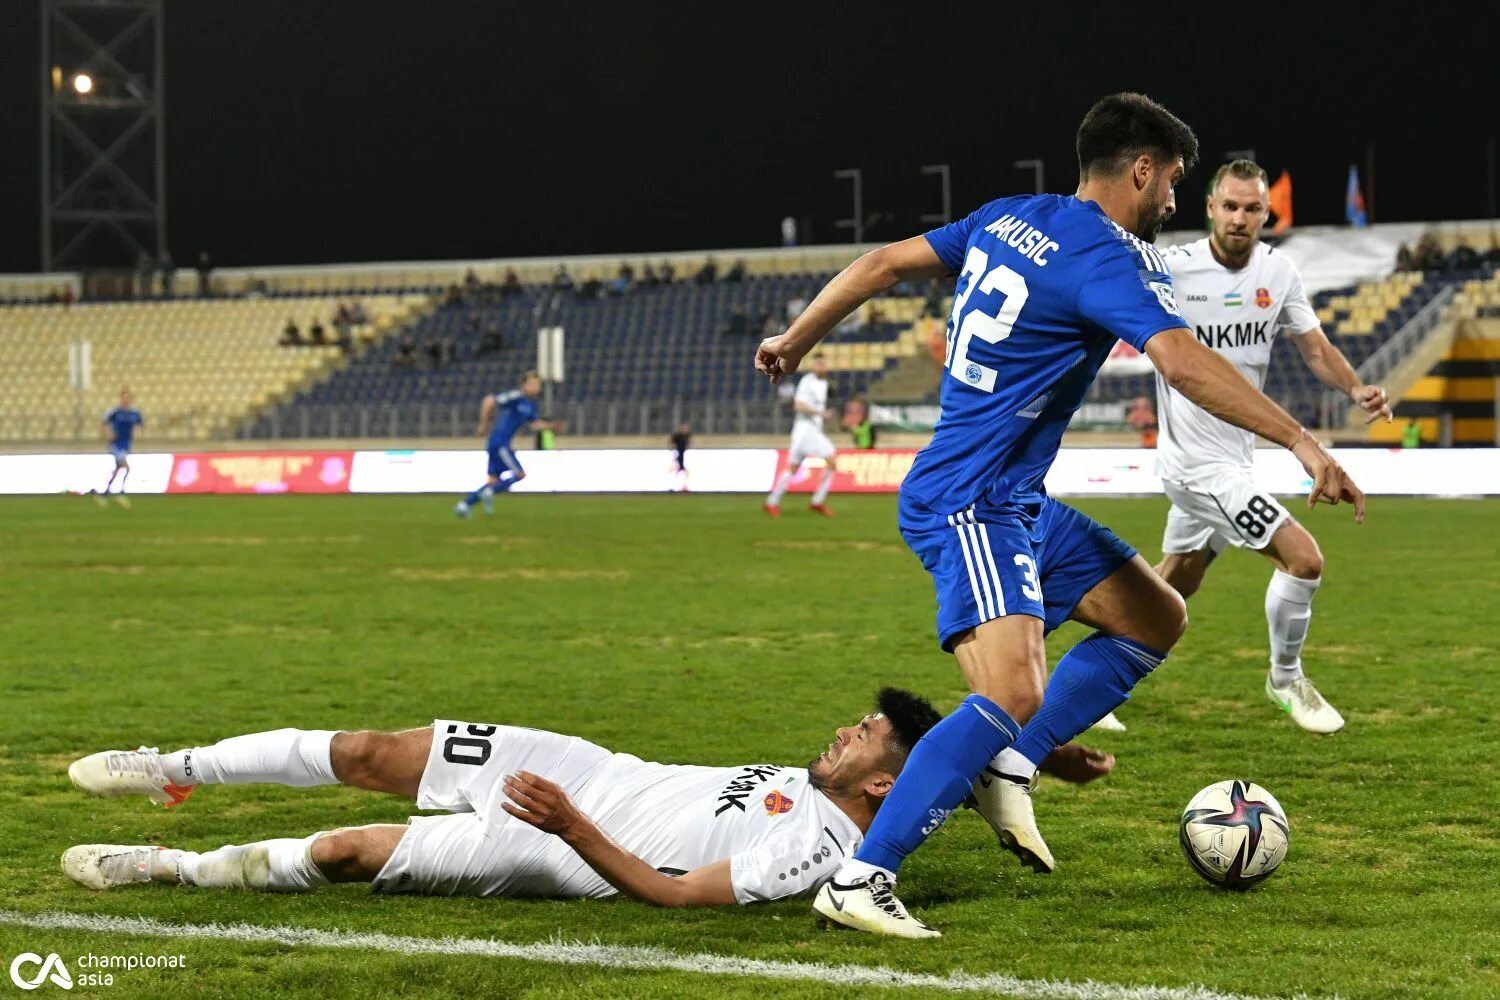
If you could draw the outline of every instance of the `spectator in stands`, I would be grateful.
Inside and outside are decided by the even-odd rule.
[[[596,275],[590,274],[577,289],[577,298],[593,300],[600,297],[603,291],[603,283]]]
[[[170,254],[165,252],[157,263],[157,267],[160,284],[160,293],[162,298],[169,298],[173,296],[175,288],[175,282],[176,266]]]
[[[410,336],[405,336],[400,343],[398,350],[391,363],[395,367],[411,368],[415,366],[416,360],[415,354],[416,346]]]
[[[622,297],[634,288],[634,269],[626,262],[622,262],[615,277],[609,282],[608,291],[611,297]]]
[[[507,267],[500,288],[500,295],[506,298],[523,293],[523,287],[517,272],[511,267]]]
[[[442,366],[444,354],[442,344],[435,338],[430,337],[425,342],[423,350],[428,359],[429,368],[436,369]]]
[[[923,312],[923,317],[937,317],[942,315],[945,297],[942,288],[937,280],[933,279],[928,282],[925,292],[925,300]]]
[[[478,351],[480,355],[497,354],[503,350],[503,337],[498,322],[491,319],[485,326],[480,338]]]
[[[661,284],[668,286],[674,283],[675,277],[675,269],[670,261],[664,261],[658,270],[659,279]]]
[[[707,285],[712,284],[718,279],[718,268],[717,264],[713,258],[709,257],[695,275],[695,280],[698,285]]]
[[[198,290],[198,298],[206,298],[211,297],[211,277],[212,267],[209,253],[203,249],[198,256],[197,264]]]
[[[1154,448],[1157,442],[1158,428],[1156,415],[1150,399],[1144,395],[1132,400],[1126,415],[1126,423],[1141,433],[1141,446],[1145,448]]]
[[[353,299],[349,301],[348,309],[351,322],[355,325],[363,325],[369,323],[370,319],[367,310],[361,301],[357,299]]]
[[[289,317],[283,330],[282,335],[278,343],[282,346],[301,346],[303,342],[302,334],[294,318]]]
[[[326,329],[318,318],[315,315],[312,319],[309,331],[310,340],[312,344],[321,346],[327,344],[327,340]]]
[[[639,283],[641,287],[648,289],[653,289],[657,287],[660,282],[653,266],[648,263],[644,265],[641,278]]]
[[[738,259],[725,275],[723,280],[731,282],[741,282],[747,277],[747,267],[746,262],[742,259]]]
[[[731,309],[727,326],[721,331],[727,335],[737,337],[747,336],[750,332],[749,317],[743,305],[736,304]]]
[[[444,306],[453,306],[461,304],[463,300],[463,291],[460,285],[456,283],[451,283],[447,288],[444,300]]]
[[[145,249],[141,249],[137,256],[135,268],[136,272],[136,282],[135,293],[138,298],[150,298],[152,287],[152,280],[155,269],[155,263],[152,257]]]
[[[574,281],[565,264],[559,264],[554,273],[552,280],[552,286],[555,290],[562,291],[569,290],[574,287]]]
[[[1397,252],[1396,269],[1399,273],[1419,270],[1416,255],[1408,244],[1402,243]]]
[[[1436,238],[1431,233],[1427,233],[1419,240],[1416,250],[1416,261],[1419,270],[1426,271],[1442,270],[1445,262],[1441,248]]]
[[[1455,272],[1468,272],[1478,270],[1481,263],[1480,255],[1468,242],[1464,237],[1460,236],[1454,249],[1448,258],[1447,263],[1448,270]]]
[[[808,300],[803,293],[798,292],[785,304],[785,320],[789,324],[797,319],[805,310],[808,304]]]
[[[1482,260],[1487,265],[1494,267],[1500,267],[1500,233],[1491,232],[1491,243],[1490,247],[1483,256]]]
[[[482,290],[483,285],[476,271],[471,267],[467,269],[463,280],[464,290],[467,295],[477,297]]]

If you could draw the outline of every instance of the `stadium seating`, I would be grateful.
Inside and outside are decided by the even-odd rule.
[[[166,441],[204,439],[226,434],[249,414],[340,362],[339,347],[279,347],[278,338],[289,315],[305,328],[316,314],[332,334],[333,298],[218,299],[13,306],[0,311],[7,333],[7,359],[0,376],[0,440],[53,440],[97,436],[99,417],[116,402],[121,387],[129,386],[147,419],[145,439]],[[372,323],[355,333],[375,338],[427,299],[378,296],[362,300]],[[79,394],[69,386],[69,344],[89,342],[93,386]]]
[[[328,433],[328,413],[336,408],[425,406],[445,415],[457,406],[468,416],[480,395],[514,386],[537,362],[536,329],[543,326],[563,326],[566,340],[566,377],[554,392],[554,402],[647,401],[772,402],[777,393],[749,364],[766,315],[780,317],[792,297],[810,298],[831,275],[823,274],[771,275],[702,285],[689,281],[597,299],[533,284],[517,295],[446,304],[300,393],[279,412],[257,422],[250,436],[274,436],[279,428],[306,426],[314,434]],[[837,400],[862,393],[899,358],[923,349],[912,324],[924,307],[922,298],[892,297],[875,300],[824,343]],[[429,362],[425,346],[451,340],[454,359],[436,367]],[[486,352],[483,338],[491,328],[501,335],[503,347]],[[396,363],[405,341],[415,348],[416,365]],[[354,431],[353,417],[344,417],[342,427]]]

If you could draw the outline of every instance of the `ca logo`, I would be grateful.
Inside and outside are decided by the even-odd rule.
[[[45,959],[34,953],[27,952],[17,955],[10,965],[10,977],[15,985],[24,990],[36,990],[50,976],[52,982],[63,989],[71,990],[74,984],[69,972],[57,953],[49,954]],[[23,965],[36,965],[41,966],[35,978],[29,981],[23,978],[20,970]]]

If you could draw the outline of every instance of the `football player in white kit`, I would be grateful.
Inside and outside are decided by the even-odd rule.
[[[836,448],[823,429],[824,418],[833,415],[827,404],[829,389],[827,378],[829,367],[826,359],[816,355],[812,360],[811,370],[799,380],[793,400],[795,414],[787,465],[763,505],[765,512],[772,517],[779,517],[781,500],[803,462],[810,457],[823,458],[825,465],[821,480],[810,501],[810,510],[825,516],[834,516],[826,501],[835,473],[834,460]]]
[[[1275,567],[1264,599],[1271,649],[1265,693],[1302,728],[1322,734],[1337,731],[1345,721],[1303,674],[1301,655],[1323,569],[1323,557],[1315,540],[1253,476],[1254,435],[1218,419],[1180,394],[1158,376],[1158,472],[1170,502],[1158,573],[1186,599],[1199,589],[1209,564],[1229,545],[1262,553]],[[1374,419],[1392,416],[1385,391],[1362,383],[1342,353],[1330,342],[1304,292],[1297,268],[1288,258],[1258,240],[1268,213],[1267,174],[1248,159],[1222,165],[1212,180],[1207,201],[1210,237],[1165,251],[1182,313],[1199,340],[1232,362],[1258,388],[1263,386],[1276,334],[1289,333],[1308,367],[1323,384],[1344,393]]]
[[[810,892],[822,884],[855,849],[915,743],[941,717],[925,699],[888,687],[877,695],[878,712],[836,731],[828,748],[803,768],[766,764],[724,767],[665,765],[611,752],[582,739],[531,729],[438,720],[428,727],[397,732],[276,730],[164,754],[151,749],[97,752],[73,762],[68,775],[76,786],[96,796],[145,795],[167,807],[181,805],[197,785],[271,783],[296,787],[341,784],[413,798],[419,808],[448,813],[413,817],[404,825],[375,825],[195,852],[140,845],[79,844],[63,854],[62,869],[72,880],[95,890],[150,883],[287,892],[310,891],[331,882],[366,882],[382,893],[570,898],[624,895],[659,906],[744,904]],[[1090,780],[1089,763],[1074,746],[1071,780]]]

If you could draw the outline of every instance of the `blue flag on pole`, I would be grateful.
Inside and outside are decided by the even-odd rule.
[[[1346,220],[1352,227],[1368,227],[1368,219],[1365,202],[1360,187],[1357,166],[1350,164],[1346,194]]]

